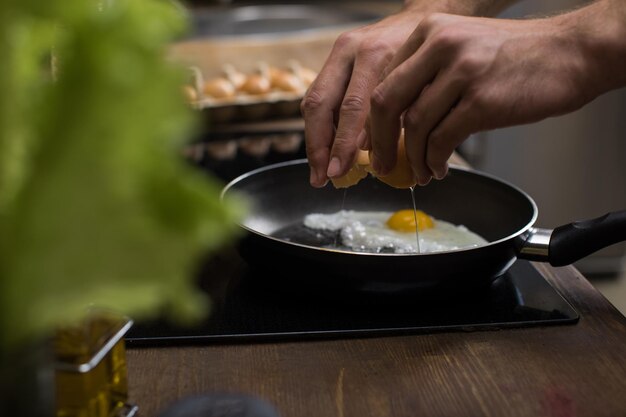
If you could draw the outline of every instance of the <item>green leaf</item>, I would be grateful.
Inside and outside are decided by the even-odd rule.
[[[13,2],[13,9],[0,10],[0,53],[10,57],[0,75],[8,75],[10,83],[0,80],[0,87],[8,86],[13,98],[0,97],[0,132],[0,305],[2,338],[7,344],[37,335],[67,321],[78,319],[92,305],[111,308],[134,317],[155,314],[166,306],[187,319],[207,314],[207,299],[192,286],[193,270],[200,257],[237,237],[237,222],[246,212],[246,203],[242,199],[222,201],[218,198],[223,184],[188,165],[180,155],[180,147],[193,133],[197,115],[185,105],[180,89],[184,79],[183,71],[164,59],[165,45],[185,27],[180,14],[171,3],[157,0],[116,1],[102,11],[84,7],[85,1],[70,0],[64,8],[48,7],[44,13],[35,13],[32,2]],[[45,63],[51,38],[59,61],[58,81],[52,82],[46,74]]]

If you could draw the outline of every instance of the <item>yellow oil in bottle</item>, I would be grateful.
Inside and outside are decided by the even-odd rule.
[[[109,417],[115,415],[123,415],[120,410],[128,408],[128,396],[127,372],[124,335],[133,322],[110,313],[97,312],[80,323],[58,329],[55,337],[56,375],[56,417]]]

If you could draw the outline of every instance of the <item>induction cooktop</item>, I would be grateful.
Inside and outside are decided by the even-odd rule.
[[[258,271],[248,266],[233,250],[207,261],[198,273],[198,285],[212,299],[212,312],[206,319],[191,326],[184,326],[162,319],[136,323],[126,335],[127,347],[197,344],[237,343],[378,336],[460,331],[482,331],[506,328],[575,324],[580,315],[570,304],[542,275],[529,261],[519,260],[503,275],[497,278],[490,286],[462,292],[387,300],[372,298],[361,299],[347,295],[333,297],[294,290],[298,287],[281,288],[271,285],[267,272]],[[297,281],[299,275],[294,270],[292,279]]]

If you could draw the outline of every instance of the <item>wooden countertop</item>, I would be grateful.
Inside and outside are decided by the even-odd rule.
[[[337,340],[127,349],[131,401],[139,405],[141,416],[155,416],[178,399],[194,394],[232,392],[256,396],[274,405],[282,417],[485,416],[544,416],[549,417],[626,416],[626,318],[603,297],[573,266],[554,268],[548,265],[536,263],[537,268],[581,315],[577,324],[499,330]]]

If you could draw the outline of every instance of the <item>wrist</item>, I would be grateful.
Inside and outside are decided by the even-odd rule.
[[[563,16],[563,24],[569,26],[568,32],[573,34],[573,39],[580,54],[585,76],[584,85],[590,86],[588,94],[594,97],[616,88],[626,86],[626,7],[624,7],[623,0],[599,0],[585,7]]]

